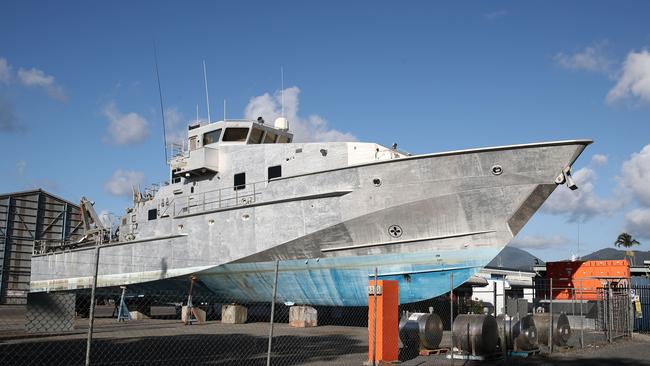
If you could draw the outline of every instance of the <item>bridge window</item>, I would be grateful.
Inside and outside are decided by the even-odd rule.
[[[280,143],[287,143],[291,142],[291,140],[290,138],[286,136],[280,135],[277,142]]]
[[[246,177],[245,173],[239,173],[234,175],[234,190],[240,190],[245,189],[246,185]]]
[[[248,134],[249,129],[247,128],[227,128],[225,131],[223,139],[224,142],[233,142],[246,141]]]
[[[281,177],[281,165],[276,165],[278,166],[274,166],[268,167],[268,180],[270,181],[272,179]]]
[[[210,144],[218,142],[221,134],[222,129],[218,129],[213,131],[208,132],[203,135],[203,144],[204,146]]]
[[[259,129],[253,128],[249,138],[249,143],[254,144],[258,144],[262,142],[262,138],[264,131]]]
[[[148,219],[149,221],[157,219],[157,209],[152,209],[148,210]]]
[[[269,131],[268,130],[264,138],[264,143],[275,143],[276,138],[277,136],[276,134]]]

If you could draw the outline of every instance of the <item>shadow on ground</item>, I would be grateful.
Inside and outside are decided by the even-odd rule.
[[[98,339],[93,342],[91,365],[184,365],[266,365],[267,337],[257,337],[244,334],[210,335],[201,334],[158,337],[107,339]],[[273,340],[272,364],[297,365],[312,362],[336,364],[341,355],[357,354],[357,358],[364,359],[368,346],[360,345],[358,340],[337,334],[312,337],[290,336],[276,336]],[[10,365],[83,365],[85,358],[85,339],[73,340],[11,344],[0,345],[0,363]]]

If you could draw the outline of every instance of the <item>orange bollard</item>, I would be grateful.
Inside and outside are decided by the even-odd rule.
[[[398,361],[398,333],[399,321],[398,316],[399,292],[398,281],[394,280],[378,280],[377,283],[378,288],[376,301],[377,305],[376,318],[376,331],[375,360],[377,364],[384,362],[391,362]],[[370,279],[368,300],[369,308],[368,326],[369,334],[369,345],[368,360],[370,364],[373,359],[372,351],[373,349],[374,323],[374,301],[373,290],[375,281]]]

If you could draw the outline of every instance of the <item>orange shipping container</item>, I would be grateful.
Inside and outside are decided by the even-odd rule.
[[[628,260],[603,260],[601,261],[574,261],[548,262],[546,265],[547,278],[553,279],[553,291],[552,298],[560,300],[597,300],[597,289],[603,287],[608,283],[615,285],[622,284],[628,284],[630,277],[630,270]]]

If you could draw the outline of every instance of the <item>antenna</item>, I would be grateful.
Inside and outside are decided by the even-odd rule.
[[[208,123],[210,123],[211,122],[210,109],[209,99],[208,90],[207,73],[206,68],[206,64],[204,59],[203,61],[204,81],[205,85],[206,101],[208,117]]]
[[[281,117],[283,117],[285,116],[284,111],[284,79],[283,66],[281,66]]]
[[[225,122],[226,120],[226,116],[227,102],[225,98],[224,100],[224,108],[223,106],[224,114],[223,121]]]
[[[168,154],[167,150],[166,131],[166,127],[164,111],[162,94],[161,89],[161,85],[160,81],[158,64],[157,57],[157,51],[155,41],[153,41],[154,53],[154,57],[156,73],[160,104],[162,121],[163,135],[163,142],[165,158],[165,164],[168,164]]]
[[[577,224],[578,226],[578,231],[577,250],[577,255],[579,260],[580,258],[580,222],[579,220]]]
[[[200,105],[196,104],[196,120],[198,123],[199,119],[199,106]]]

